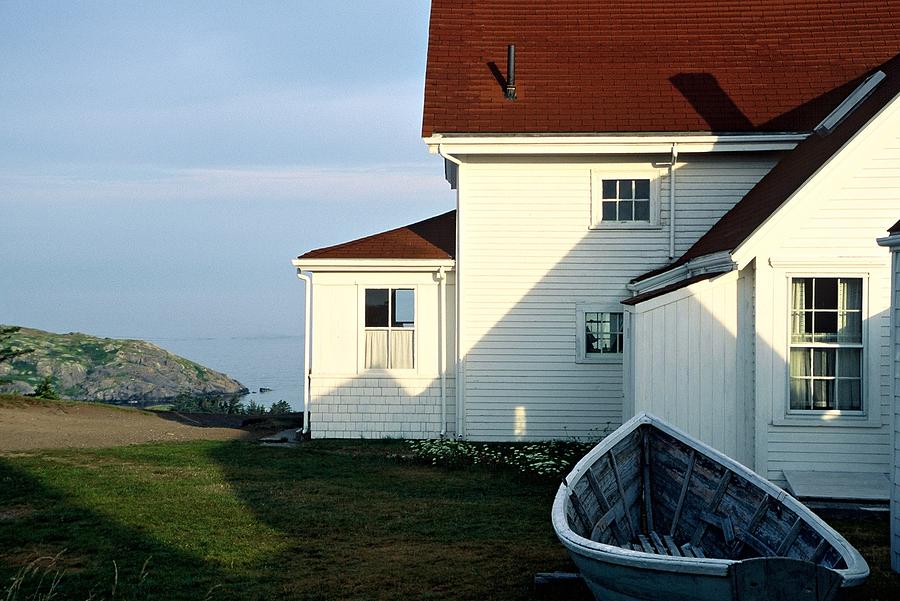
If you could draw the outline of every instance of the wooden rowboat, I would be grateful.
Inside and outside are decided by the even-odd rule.
[[[758,474],[650,414],[642,413],[623,425],[582,458],[560,487],[551,510],[554,529],[598,601],[634,600],[696,601],[709,600],[752,601],[760,600],[823,601],[834,598],[842,588],[862,584],[870,572],[866,561],[846,540],[796,499]]]

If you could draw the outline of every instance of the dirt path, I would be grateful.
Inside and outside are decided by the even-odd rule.
[[[84,403],[52,402],[48,401],[0,399],[0,453],[52,448],[77,448],[106,447],[154,441],[219,440],[250,439],[259,435],[236,428],[214,427],[200,427],[164,418],[156,414],[132,409]]]

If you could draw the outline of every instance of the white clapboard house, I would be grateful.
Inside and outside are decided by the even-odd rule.
[[[900,19],[895,3],[762,2],[750,9],[741,2],[665,6],[564,0],[553,4],[520,0],[469,2],[433,0],[424,101],[423,138],[429,150],[443,158],[446,177],[457,193],[456,210],[415,224],[304,254],[293,263],[311,283],[310,407],[312,434],[317,437],[462,437],[476,441],[598,437],[638,411],[651,411],[803,496],[886,498],[891,457],[890,258],[875,241],[896,219],[900,205]]]

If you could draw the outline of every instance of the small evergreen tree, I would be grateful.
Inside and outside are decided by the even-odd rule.
[[[36,388],[32,396],[39,398],[51,400],[58,400],[59,396],[52,384],[52,378],[49,376],[45,376],[41,383]]]
[[[289,403],[283,400],[279,400],[270,406],[269,413],[273,415],[281,415],[291,413],[292,409]]]
[[[251,400],[247,406],[246,413],[249,415],[263,415],[266,413],[266,409],[264,405],[255,402]]]

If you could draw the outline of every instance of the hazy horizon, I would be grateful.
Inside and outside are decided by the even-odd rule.
[[[59,332],[79,331],[100,336],[154,339],[302,335],[302,287],[289,260],[305,251],[418,220],[453,208],[439,158],[429,156],[420,136],[428,3],[383,1],[337,5],[303,2],[250,5],[214,2],[168,5],[101,2],[87,4],[3,2],[0,12],[0,146],[0,322]]]

